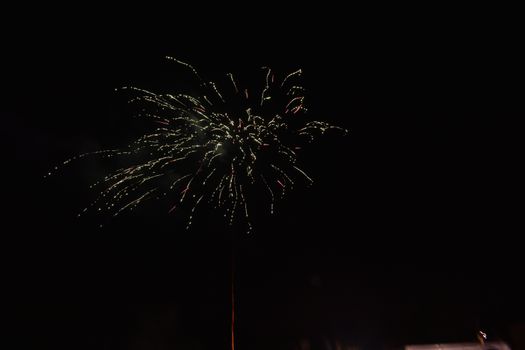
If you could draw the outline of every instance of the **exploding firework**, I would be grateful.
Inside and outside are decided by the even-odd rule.
[[[299,82],[303,73],[300,69],[278,79],[270,68],[263,67],[260,90],[255,93],[250,92],[231,74],[227,74],[228,82],[219,88],[217,83],[205,81],[193,66],[173,58],[167,58],[188,69],[199,85],[199,92],[195,94],[161,94],[134,87],[125,87],[133,96],[129,102],[139,107],[138,115],[147,118],[156,127],[122,149],[100,151],[78,155],[65,161],[63,165],[88,155],[123,158],[127,165],[111,172],[92,187],[103,187],[97,199],[83,210],[81,214],[90,210],[105,211],[114,216],[135,208],[147,200],[165,198],[171,201],[165,210],[171,213],[184,203],[189,209],[187,228],[191,225],[196,210],[205,202],[224,211],[224,215],[230,226],[237,219],[242,218],[249,232],[252,228],[250,217],[250,202],[256,193],[266,192],[269,212],[273,214],[275,202],[285,196],[298,180],[308,183],[314,182],[297,164],[297,155],[303,145],[313,141],[315,137],[333,129],[346,133],[344,129],[319,121],[305,121],[305,90]]]

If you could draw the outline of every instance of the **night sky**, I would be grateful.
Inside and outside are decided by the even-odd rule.
[[[169,21],[155,14],[130,17],[117,13],[98,18],[85,13],[27,18],[10,28],[2,46],[2,165],[3,299],[10,332],[20,349],[225,349],[229,347],[231,237],[237,270],[237,349],[297,349],[307,340],[313,349],[326,349],[327,340],[372,349],[408,344],[475,340],[476,330],[483,329],[493,339],[511,340],[511,328],[525,321],[522,280],[523,268],[518,183],[520,129],[515,118],[523,117],[521,68],[512,20],[497,23],[471,12],[447,16],[422,14],[418,19],[392,16],[390,12],[315,9],[273,17],[281,9],[271,8],[269,12],[226,17],[207,13],[196,17],[180,12]],[[179,91],[183,86],[166,54],[191,63],[212,80],[231,70],[252,82],[261,78],[258,67],[269,66],[280,73],[303,68],[310,116],[349,128],[349,136],[320,138],[315,147],[308,147],[299,160],[315,179],[313,187],[298,189],[279,205],[275,216],[255,213],[253,234],[246,235],[242,226],[227,227],[217,213],[200,212],[192,229],[186,232],[184,220],[153,204],[98,227],[104,217],[77,219],[76,214],[95,197],[87,186],[107,171],[107,164],[94,159],[78,162],[49,180],[42,177],[56,164],[80,152],[122,146],[142,132],[123,96],[114,91],[118,86],[133,85],[157,91]]]

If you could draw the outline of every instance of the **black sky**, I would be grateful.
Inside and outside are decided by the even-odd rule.
[[[361,16],[357,9],[313,9],[271,17],[280,8],[269,8],[265,13],[225,16],[176,14],[170,23],[159,16],[163,10],[130,18],[119,12],[100,18],[89,13],[31,17],[11,28],[4,42],[2,115],[4,211],[4,285],[8,320],[21,348],[173,348],[222,349],[228,347],[230,255],[232,231],[237,264],[239,349],[294,349],[306,337],[319,349],[326,338],[371,348],[410,343],[473,340],[477,328],[508,341],[510,325],[524,321],[521,280],[522,250],[518,221],[519,133],[517,119],[523,115],[521,70],[513,21],[451,10],[439,15],[425,9],[416,17],[372,10]],[[42,177],[52,165],[80,152],[123,145],[140,131],[114,88],[130,84],[163,91],[180,85],[166,54],[190,62],[211,79],[231,70],[254,79],[259,66],[268,65],[281,72],[302,67],[312,115],[352,130],[346,138],[324,138],[301,159],[317,180],[313,187],[295,192],[272,219],[261,214],[256,232],[247,237],[240,228],[228,229],[212,215],[203,215],[191,231],[185,231],[182,221],[166,215],[164,208],[148,207],[99,229],[100,218],[77,220],[76,213],[94,196],[87,187],[91,179],[104,172],[104,165],[87,160],[46,181]]]

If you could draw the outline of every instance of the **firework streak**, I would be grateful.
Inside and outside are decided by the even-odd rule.
[[[278,79],[271,69],[264,67],[261,76],[263,83],[258,93],[249,93],[232,74],[228,74],[226,82],[220,89],[216,83],[205,81],[191,65],[169,57],[167,58],[189,69],[199,86],[199,92],[195,94],[160,94],[134,87],[125,87],[118,90],[127,90],[134,95],[129,102],[139,106],[139,115],[151,121],[154,128],[121,150],[109,150],[83,154],[66,160],[63,165],[82,157],[93,154],[109,158],[118,157],[127,160],[127,165],[110,173],[92,187],[103,187],[98,198],[84,210],[106,211],[115,216],[135,208],[146,200],[165,198],[171,201],[166,211],[171,213],[183,204],[188,206],[187,229],[191,224],[196,210],[205,201],[215,208],[223,210],[229,225],[242,217],[249,232],[251,228],[249,205],[257,188],[266,193],[269,210],[273,214],[275,201],[280,198],[300,180],[309,184],[314,181],[297,165],[297,153],[303,144],[312,142],[315,137],[329,130],[337,130],[346,133],[344,129],[319,121],[305,121],[305,90],[299,83],[303,71],[298,70]]]

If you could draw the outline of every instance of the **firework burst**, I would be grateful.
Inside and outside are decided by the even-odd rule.
[[[220,88],[213,82],[205,81],[193,66],[173,58],[167,58],[189,69],[199,85],[199,94],[161,94],[134,87],[125,87],[119,90],[127,90],[134,95],[129,102],[139,107],[139,115],[151,121],[155,128],[122,149],[101,151],[83,154],[66,160],[63,165],[88,155],[97,155],[110,158],[119,157],[126,159],[127,165],[111,172],[91,187],[103,187],[97,199],[83,210],[81,214],[90,210],[105,211],[114,216],[135,208],[147,200],[165,198],[171,202],[165,210],[171,213],[185,203],[189,209],[187,228],[191,225],[196,210],[205,202],[223,211],[229,224],[242,217],[249,232],[252,227],[250,220],[250,207],[255,187],[267,193],[268,210],[273,214],[275,202],[286,194],[298,180],[308,183],[314,182],[297,164],[297,155],[303,144],[311,142],[318,136],[330,130],[337,130],[346,133],[344,129],[319,121],[305,121],[305,90],[299,82],[303,71],[298,70],[278,79],[270,68],[263,67],[261,88],[255,93],[249,91],[231,74],[227,75],[228,83]]]

